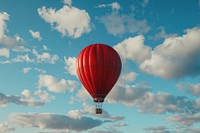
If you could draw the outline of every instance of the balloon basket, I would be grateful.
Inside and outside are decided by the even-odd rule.
[[[102,114],[102,103],[101,102],[97,102],[96,105],[96,114]]]
[[[96,114],[102,114],[102,109],[100,108],[96,108]]]

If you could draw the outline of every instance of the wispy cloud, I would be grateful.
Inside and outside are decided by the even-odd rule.
[[[0,123],[0,132],[4,133],[7,132],[14,131],[15,129],[15,128],[10,126],[7,122],[3,123]]]
[[[156,127],[152,127],[144,128],[147,132],[156,133],[170,133],[172,132],[168,131],[167,127],[163,126],[160,126]]]
[[[0,48],[0,56],[5,56],[3,57],[9,58],[10,54],[10,53],[9,49],[5,48]]]
[[[185,83],[180,83],[176,84],[176,87],[181,90],[187,92],[188,92],[193,95],[195,96],[199,96],[200,94],[200,84]]]
[[[166,120],[171,121],[176,123],[180,126],[182,127],[189,126],[193,125],[195,123],[199,123],[200,121],[200,114],[183,114],[185,115],[179,114],[181,115],[177,114],[179,115],[170,116],[166,118]]]
[[[115,2],[114,2],[110,4],[102,4],[97,6],[97,8],[102,8],[111,7],[113,11],[117,11],[120,10],[121,7],[119,3]]]
[[[173,34],[167,33],[164,27],[162,26],[158,28],[159,32],[152,36],[149,36],[150,39],[154,40],[165,39],[170,37],[174,37],[179,36],[177,34]]]
[[[17,104],[17,105],[30,106],[42,106],[48,101],[46,101],[43,99],[36,99],[34,98],[29,90],[25,90],[23,91],[22,92],[22,96],[12,95],[6,95],[0,92],[0,106],[5,106],[10,103]],[[38,94],[37,96],[39,96]]]

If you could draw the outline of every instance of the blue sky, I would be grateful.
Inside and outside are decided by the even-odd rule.
[[[166,1],[156,0],[129,0],[125,1],[121,0],[116,1],[108,0],[87,0],[83,1],[73,0],[51,0],[47,1],[31,0],[27,1],[23,0],[19,1],[11,0],[0,0],[0,111],[0,132],[21,133],[72,133],[76,132],[91,133],[178,133],[200,133],[200,62],[200,0],[185,0],[179,1],[170,0]],[[76,58],[81,50],[85,47],[94,43],[103,43],[111,46],[118,52],[121,58],[123,65],[122,71],[119,79],[115,86],[106,98],[103,107],[103,115],[97,115],[94,113],[95,105],[89,95],[85,90],[76,76],[75,65]]]

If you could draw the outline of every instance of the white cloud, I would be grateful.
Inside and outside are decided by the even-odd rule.
[[[138,104],[138,100],[143,97],[144,97],[144,96],[149,89],[149,87],[145,85],[140,84],[136,85],[121,85],[117,84],[111,91],[108,95],[106,99],[109,103],[122,103],[128,106],[133,106]]]
[[[63,79],[59,80],[54,77],[51,75],[39,75],[38,86],[38,88],[46,87],[48,90],[54,92],[59,93],[67,91],[67,90],[72,91],[75,89],[76,89],[77,85],[75,81],[71,80],[67,80]]]
[[[34,49],[33,48],[32,55],[30,54],[20,55],[16,55],[18,56],[14,58],[9,60],[1,61],[0,62],[2,64],[21,63],[19,62],[34,63],[32,62],[41,63],[46,63],[55,64],[56,62],[59,58],[59,56],[55,54],[51,55],[50,53],[46,52],[41,53],[41,54],[39,53]],[[23,49],[21,49],[20,52],[22,52]],[[19,51],[15,51],[18,52],[19,52]],[[20,48],[19,46],[18,48]],[[26,52],[28,52],[27,50]],[[31,57],[33,58],[30,58]]]
[[[151,58],[146,60],[140,64],[140,69],[145,72],[153,75],[168,79],[180,78],[186,76],[190,76],[195,75],[200,73],[199,57],[200,53],[199,54],[200,48],[200,37],[199,39],[200,33],[200,28],[193,28],[187,30],[185,35],[178,37],[170,37],[164,40],[164,42],[156,47],[152,53],[152,54]]]
[[[39,68],[34,68],[34,70],[42,74],[45,74],[46,72],[47,71]]]
[[[71,5],[72,4],[72,0],[63,0],[64,4]]]
[[[130,60],[135,61],[138,63],[140,63],[149,58],[150,58],[151,54],[151,48],[148,46],[144,45],[144,37],[142,36],[138,36],[134,37],[130,37],[119,43],[114,46],[114,48],[119,54],[122,59],[126,59]]]
[[[33,38],[38,40],[41,41],[42,39],[39,31],[35,31],[35,32],[31,30],[29,30],[30,33]]]
[[[7,122],[5,123],[0,123],[0,132],[4,133],[7,132],[14,131],[16,129],[12,127],[10,127],[10,126]]]
[[[18,104],[16,105],[31,106],[41,106],[45,104],[45,102],[40,100],[37,100],[32,97],[27,97],[28,95],[28,93],[24,91],[23,93],[22,91],[22,97],[14,95],[6,95],[0,92],[0,106],[5,106],[9,103]]]
[[[200,84],[196,84],[186,83],[180,83],[176,84],[176,87],[181,90],[184,91],[188,92],[195,96],[199,96],[200,94]]]
[[[92,128],[97,127],[103,124],[103,122],[99,120],[90,118],[91,117],[83,117],[79,119],[77,119],[71,118],[66,115],[53,114],[49,113],[26,113],[28,114],[22,113],[12,113],[10,117],[10,121],[12,121],[12,122],[22,126],[25,127],[32,127],[44,129],[67,129],[80,132],[80,131],[84,131]]]
[[[29,71],[33,69],[29,67],[25,67],[27,68],[23,68],[23,73],[25,74],[29,72]]]
[[[167,117],[166,120],[174,122],[178,124],[182,127],[189,126],[193,125],[195,123],[199,123],[200,121],[200,114],[185,114],[183,115],[176,115]]]
[[[5,12],[0,12],[0,39],[1,41],[4,36],[5,38],[5,33],[7,29],[7,27],[5,21],[9,20],[9,15]]]
[[[10,37],[6,35],[7,30],[8,32],[6,22],[7,21],[9,20],[9,14],[5,12],[0,12],[0,44],[5,46],[9,48],[15,48],[19,46],[19,43],[25,42],[23,40],[19,40],[19,39],[18,37],[14,38],[16,37]]]
[[[117,11],[120,10],[121,7],[119,3],[115,2],[114,2],[110,4],[102,4],[96,7],[100,8],[111,7],[113,11]]]
[[[15,39],[18,41],[23,41],[25,40],[18,35],[15,35]]]
[[[101,115],[96,114],[95,110],[95,106],[92,106],[85,102],[84,102],[82,106],[83,106],[83,109],[77,110],[71,110],[68,112],[68,116],[72,118],[79,119],[81,119],[83,116],[88,115],[97,116],[95,117],[103,118],[108,120],[112,120],[115,121],[124,119],[124,117],[122,116],[114,116],[112,115],[108,112],[104,110],[103,110]]]
[[[33,48],[33,53],[36,57],[36,61],[40,63],[43,62],[54,64],[55,64],[55,63],[59,58],[59,56],[55,54],[53,55],[48,54],[50,53],[45,52],[40,54],[34,49]]]
[[[122,73],[121,78],[126,82],[131,82],[135,80],[137,76],[137,73],[133,72],[128,72],[126,73]]]
[[[151,113],[155,114],[174,113],[195,113],[199,111],[200,111],[200,100],[193,100],[189,99],[186,97],[182,96],[178,96],[172,95],[168,93],[163,92],[153,93],[148,91],[150,91],[150,87],[144,83],[140,84],[132,85],[121,84],[121,80],[111,91],[106,98],[106,100],[110,103],[121,103],[127,106],[133,106],[137,107],[137,111],[141,113]],[[82,97],[81,93],[78,95],[80,99],[83,98],[87,98],[87,96]]]
[[[78,98],[79,99],[84,100],[82,101],[86,101],[88,99],[92,99],[92,98],[86,89],[82,86],[81,89],[79,89],[76,95]]]
[[[43,19],[48,23],[50,23],[52,27],[58,31],[64,36],[68,35],[70,37],[75,38],[79,38],[83,33],[87,33],[90,32],[91,28],[90,23],[90,17],[88,13],[84,10],[82,10],[72,6],[65,5],[62,9],[56,10],[52,8],[48,8],[44,7],[38,9],[38,13],[41,17]]]
[[[10,53],[9,49],[5,48],[0,48],[0,56],[5,56],[3,57],[9,58],[10,54]]]
[[[75,57],[70,57],[68,58],[64,57],[65,65],[66,63],[65,69],[72,75],[76,76],[76,62],[77,58]]]
[[[45,45],[43,45],[43,50],[47,51],[48,50],[49,50],[47,46]]]
[[[28,54],[24,55],[19,55],[11,61],[12,63],[12,61],[15,62],[33,62],[35,60],[31,59],[30,58]]]
[[[31,50],[23,46],[16,46],[18,47],[14,47],[13,46],[12,51],[19,52],[30,52]]]
[[[110,13],[112,14],[108,14],[97,19],[104,24],[108,33],[117,36],[115,35],[120,35],[126,33],[139,33],[137,34],[147,33],[150,29],[150,27],[145,19],[141,20],[136,20],[138,19],[134,18],[134,15],[130,15],[122,14],[123,15],[116,13]]]
[[[38,96],[41,100],[42,101],[49,102],[51,100],[55,99],[55,97],[50,95],[47,91],[37,90],[34,94]]]
[[[165,126],[157,126],[159,127],[155,127],[143,128],[147,131],[153,133],[171,133],[170,130],[169,132]]]
[[[38,90],[33,93],[29,90],[28,89],[24,89],[21,93],[21,96],[13,95],[6,95],[0,92],[0,108],[1,106],[5,106],[10,103],[11,103],[19,105],[28,106],[42,106],[51,100],[55,99],[54,98],[54,97],[48,94],[48,92],[40,90]]]
[[[21,94],[27,98],[30,98],[32,94],[31,93],[28,89],[26,89],[22,91]]]
[[[24,74],[26,74],[32,70],[36,70],[34,71],[38,72],[42,74],[45,74],[47,72],[45,70],[38,68],[24,67],[26,68],[22,68],[24,69],[22,70]]]

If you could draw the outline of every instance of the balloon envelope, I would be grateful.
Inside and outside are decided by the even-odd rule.
[[[113,87],[117,81],[119,77],[121,71],[122,65],[120,58],[117,52],[111,47],[107,45],[103,44],[91,44],[83,49],[80,53],[77,59],[76,65],[77,73],[78,77],[83,85],[87,90],[93,98],[94,102],[102,102],[105,100],[104,99]]]

